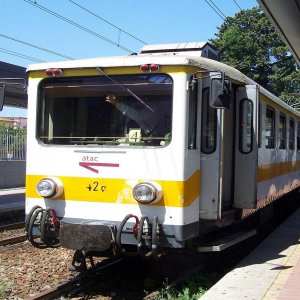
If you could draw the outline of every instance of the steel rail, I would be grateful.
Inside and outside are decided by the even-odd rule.
[[[0,246],[4,246],[14,244],[21,243],[25,241],[26,241],[27,237],[27,235],[25,234],[21,234],[23,235],[20,235],[13,237],[2,239],[0,241]]]
[[[19,223],[14,223],[0,226],[0,232],[6,231],[9,230],[20,229],[24,228],[25,224],[25,222],[17,222]]]

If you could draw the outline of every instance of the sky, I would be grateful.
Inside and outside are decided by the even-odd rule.
[[[126,0],[1,0],[0,37],[0,61],[25,67],[36,62],[45,62],[106,56],[128,55],[132,52],[138,52],[146,44],[158,44],[187,42],[208,41],[215,36],[225,17],[234,15],[242,9],[248,9],[258,5],[257,0]],[[26,110],[6,107],[0,113],[0,117],[26,117]]]

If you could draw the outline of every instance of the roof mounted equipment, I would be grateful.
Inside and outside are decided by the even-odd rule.
[[[188,43],[181,43],[163,44],[147,45],[141,48],[140,55],[145,54],[154,54],[152,55],[158,54],[162,54],[185,55],[209,58],[209,59],[218,60],[218,51],[207,42],[190,42]]]

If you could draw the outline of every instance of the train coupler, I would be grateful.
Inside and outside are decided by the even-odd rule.
[[[116,244],[120,253],[126,255],[133,255],[137,254],[143,257],[149,257],[156,258],[160,257],[158,250],[158,216],[153,217],[152,224],[150,224],[148,216],[142,216],[139,220],[137,216],[129,214],[123,220],[120,224],[117,230],[116,240]],[[137,251],[132,253],[133,252],[126,252],[121,242],[121,237],[124,232],[123,232],[126,222],[131,218],[135,218],[135,223],[132,228],[132,232],[136,238],[137,242]]]
[[[51,247],[59,247],[60,245],[58,235],[59,237],[59,229],[60,223],[57,217],[56,213],[54,209],[50,208],[43,209],[42,207],[38,206],[34,206],[29,213],[26,218],[25,223],[25,231],[29,240],[33,246],[40,248]]]

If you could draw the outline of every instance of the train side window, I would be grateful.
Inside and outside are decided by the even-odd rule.
[[[197,127],[197,105],[198,85],[196,84],[195,83],[194,88],[190,88],[189,93],[189,111],[188,138],[188,149],[196,149],[196,145]],[[191,80],[190,82],[190,87],[191,85]]]
[[[274,148],[275,142],[275,113],[274,109],[268,106],[266,108],[265,131],[266,143],[266,148]]]
[[[294,149],[295,143],[295,124],[294,120],[290,118],[289,125],[289,149],[292,150]]]
[[[286,116],[284,114],[280,113],[279,120],[279,149],[286,149]]]
[[[297,125],[297,150],[300,150],[300,122],[298,122]]]
[[[243,99],[240,103],[239,112],[240,119],[239,134],[239,148],[240,152],[246,154],[251,152],[253,148],[253,103],[251,100],[247,99]]]
[[[213,108],[209,105],[209,94],[210,90],[211,89],[207,88],[203,90],[202,101],[201,125],[201,151],[206,154],[210,154],[214,152],[216,150],[217,116],[217,110]]]

